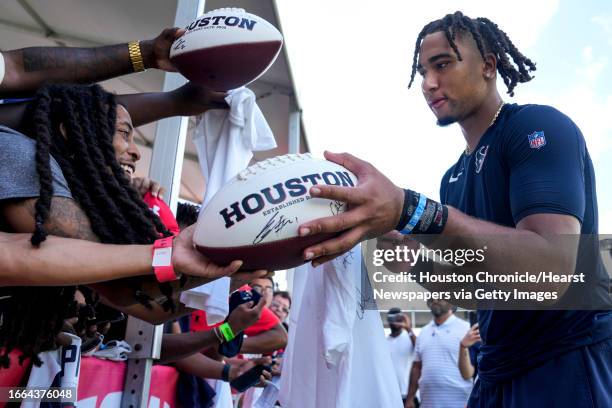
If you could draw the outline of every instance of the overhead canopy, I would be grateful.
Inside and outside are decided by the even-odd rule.
[[[0,49],[5,50],[36,46],[98,46],[154,38],[165,28],[173,25],[177,0],[107,0],[103,1],[87,0],[5,0],[0,3]],[[278,148],[272,151],[255,154],[257,159],[288,153],[288,118],[290,112],[300,110],[285,48],[274,64],[261,78],[248,86],[257,94],[258,102],[276,137]],[[180,198],[196,202],[203,200],[204,180],[198,166],[195,148],[191,141],[194,120],[192,120],[187,140],[181,180]],[[163,71],[149,70],[143,73],[133,74],[107,81],[102,84],[107,90],[120,94],[127,93],[160,91],[163,83]],[[243,1],[221,0],[209,0],[205,2],[205,11],[223,7],[239,7],[259,16],[281,29],[274,0]],[[137,167],[137,174],[148,175],[152,146],[154,142],[156,125],[152,124],[137,128],[137,140],[143,157]],[[303,123],[301,123],[300,151],[308,151]]]

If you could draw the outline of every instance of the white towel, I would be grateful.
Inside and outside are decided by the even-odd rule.
[[[276,405],[276,401],[278,401],[278,395],[280,384],[280,377],[272,377],[272,381],[269,382],[263,390],[261,394],[253,406],[253,408],[274,408]],[[247,408],[246,406],[242,408]]]
[[[131,346],[125,341],[112,341],[110,342],[94,352],[93,355],[94,356],[101,359],[107,359],[113,361],[125,361],[128,359],[128,355],[132,352]]]
[[[52,386],[66,389],[71,388],[73,398],[61,398],[63,402],[77,401],[77,390],[79,378],[79,370],[81,358],[80,351],[81,339],[74,335],[64,332],[63,334],[71,338],[71,345],[61,347],[57,349],[43,352],[38,354],[38,356],[42,362],[41,367],[33,365],[28,379],[27,388],[38,389],[47,389]],[[35,401],[21,402],[21,408],[38,408],[41,402],[40,399]]]
[[[206,382],[214,389],[215,393],[213,400],[213,408],[233,408],[234,405],[232,399],[231,388],[229,383],[220,380],[206,379]]]
[[[255,402],[259,400],[263,392],[264,388],[258,387],[251,387],[245,391],[242,395],[241,400],[241,408],[254,408]]]
[[[361,298],[361,251],[358,245],[345,255],[313,269],[310,264],[295,269],[292,308],[289,318],[289,342],[283,358],[279,400],[284,408],[330,408],[369,407],[402,408],[401,395],[397,386],[380,316],[377,310],[364,310]]]
[[[231,108],[227,110],[209,110],[198,118],[193,141],[197,150],[201,170],[206,180],[206,191],[202,208],[204,208],[219,189],[239,172],[247,167],[253,156],[253,151],[263,151],[275,148],[276,143],[271,130],[256,102],[255,94],[249,89],[243,87],[227,93],[226,101]],[[180,299],[186,306],[206,311],[207,322],[210,326],[224,320],[228,313],[229,278],[222,278],[202,286],[183,292]]]

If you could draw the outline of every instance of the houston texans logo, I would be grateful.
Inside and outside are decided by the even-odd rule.
[[[488,151],[488,144],[487,146],[483,146],[479,149],[477,150],[475,158],[475,172],[478,174],[481,170]]]

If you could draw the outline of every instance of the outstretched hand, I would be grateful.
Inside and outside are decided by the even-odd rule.
[[[230,109],[225,100],[226,92],[213,91],[208,89],[203,86],[189,82],[184,85],[172,91],[173,102],[177,105],[182,116],[194,116],[202,113],[209,109]]]
[[[237,307],[229,314],[228,319],[229,324],[233,331],[237,333],[242,331],[256,323],[260,318],[265,302],[261,298],[256,305],[252,301],[242,304]]]
[[[140,43],[141,50],[146,68],[154,68],[163,70],[169,72],[177,72],[176,68],[172,63],[169,58],[170,49],[175,40],[183,35],[186,30],[182,28],[165,28],[156,38],[142,41]]]
[[[299,230],[300,236],[304,236],[322,233],[342,233],[333,238],[305,249],[303,253],[304,259],[313,261],[313,267],[326,262],[348,251],[361,241],[382,235],[394,229],[400,219],[404,198],[403,190],[395,185],[385,176],[372,165],[347,153],[340,154],[325,152],[325,158],[343,166],[355,174],[358,179],[358,185],[354,187],[348,187],[328,185],[316,185],[310,189],[311,196],[346,202],[349,210],[340,214],[311,221],[300,226]]]
[[[193,237],[196,225],[195,224],[182,230],[178,236],[173,240],[172,263],[178,271],[187,275],[213,280],[221,277],[233,275],[239,270],[243,262],[239,260],[235,260],[226,266],[220,266],[215,264],[197,250],[193,244]],[[240,272],[243,279],[256,279],[260,277],[265,276],[268,272],[264,270],[260,270],[252,272]]]
[[[130,181],[131,186],[135,188],[143,198],[146,193],[150,193],[154,197],[158,197],[159,199],[163,199],[166,189],[158,182],[147,177],[133,177]]]

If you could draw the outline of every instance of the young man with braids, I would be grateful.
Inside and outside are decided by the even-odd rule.
[[[133,140],[133,131],[129,115],[123,106],[115,104],[114,97],[97,86],[65,86],[51,85],[41,89],[29,106],[30,139],[4,128],[2,134],[2,169],[1,208],[3,229],[18,232],[33,232],[31,244],[44,246],[48,234],[100,241],[104,243],[147,245],[169,234],[156,215],[148,209],[136,190],[130,186],[130,177],[139,154]],[[3,301],[3,325],[0,331],[0,341],[4,349],[3,356],[14,347],[19,346],[26,356],[34,357],[39,351],[52,348],[74,294],[74,287],[11,287],[3,291],[11,297]],[[207,278],[195,279],[186,276],[178,282],[158,284],[154,279],[135,279],[92,285],[106,299],[124,312],[157,323],[188,311],[175,303],[179,291],[212,280]],[[227,271],[209,264],[212,279],[236,269],[241,262],[234,262]]]
[[[90,83],[128,74],[149,68],[176,71],[168,56],[173,41],[184,33],[183,29],[169,28],[162,31],[156,38],[137,42],[89,48],[63,47],[34,47],[0,52],[0,97],[20,97],[32,95],[44,83]],[[41,248],[31,247],[28,234],[5,233],[0,231],[0,286],[11,285],[45,285],[82,284],[152,274],[151,263],[151,245],[115,246],[51,236]],[[198,114],[211,107],[224,107],[223,94],[207,91],[190,83],[171,92],[149,93],[117,96],[118,101],[129,111],[135,126],[172,116]],[[221,269],[211,267],[192,246],[193,229],[188,229],[174,242],[173,261],[176,269],[188,274],[213,277],[236,272],[234,266]],[[26,103],[0,105],[0,124],[19,131],[23,131],[23,116]],[[141,57],[143,64],[134,64]],[[41,269],[48,273],[41,274]]]
[[[529,271],[534,266],[554,271],[576,272],[578,260],[592,255],[594,267],[588,270],[590,281],[594,283],[588,297],[601,297],[603,310],[478,310],[479,326],[483,343],[479,357],[479,376],[468,402],[468,407],[610,407],[612,403],[612,319],[607,283],[609,279],[601,263],[598,249],[581,247],[560,251],[556,237],[566,234],[597,234],[597,205],[593,167],[581,131],[567,116],[549,106],[505,104],[497,89],[496,76],[501,76],[511,97],[517,84],[529,81],[536,64],[519,52],[505,33],[493,22],[485,18],[472,19],[457,11],[426,25],[417,38],[413,70],[422,76],[422,92],[440,126],[458,123],[466,143],[466,149],[442,178],[439,203],[411,190],[398,187],[371,165],[348,154],[325,153],[328,159],[341,164],[358,175],[359,185],[355,188],[317,185],[310,190],[310,195],[348,202],[350,210],[340,215],[313,221],[300,226],[300,235],[342,232],[334,238],[306,249],[303,257],[319,264],[338,256],[362,240],[388,234],[402,245],[409,245],[412,234],[432,248],[446,236],[455,236],[457,248],[474,249],[487,245],[487,253],[478,270],[494,270]],[[567,284],[546,283],[538,286],[538,290],[566,293]],[[483,236],[504,236],[496,242],[484,241]],[[443,265],[436,263],[432,272],[443,272]],[[409,265],[402,265],[401,271],[410,271]]]

